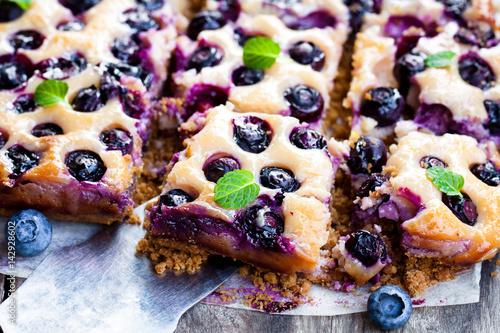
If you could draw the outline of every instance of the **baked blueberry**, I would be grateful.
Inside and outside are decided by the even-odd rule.
[[[423,35],[417,34],[407,34],[403,36],[397,41],[397,47],[395,59],[398,59],[404,55],[411,52],[417,45],[419,40],[422,36]]]
[[[232,79],[233,83],[237,86],[246,86],[255,84],[259,82],[263,79],[264,75],[264,71],[260,69],[252,69],[242,66],[233,71],[232,75]]]
[[[234,35],[235,39],[242,48],[250,38],[256,37],[257,36],[246,34],[240,27],[234,29]]]
[[[462,14],[468,6],[469,4],[469,0],[436,0],[439,2],[443,4],[445,8],[445,12],[452,17],[456,18],[457,19],[461,19]]]
[[[356,193],[356,196],[360,198],[369,197],[370,193],[376,191],[376,188],[382,186],[387,179],[388,178],[379,173],[375,173],[377,174],[371,174],[361,185],[359,189]]]
[[[9,37],[9,43],[15,50],[19,49],[32,50],[39,48],[42,45],[45,38],[42,34],[34,30],[23,30],[17,32]]]
[[[11,236],[15,237],[14,241],[15,251],[16,255],[27,256],[34,256],[44,251],[50,244],[52,237],[52,228],[51,224],[45,216],[40,212],[33,209],[26,209],[18,212],[11,216],[5,226],[5,237],[6,241]],[[16,235],[11,235],[13,230]],[[11,229],[12,223],[13,225],[13,229]]]
[[[168,192],[160,197],[160,209],[161,211],[161,206],[164,205],[170,207],[174,207],[182,205],[195,200],[195,199],[184,191],[180,189],[173,189]]]
[[[240,13],[241,9],[238,0],[217,0],[219,4],[218,9],[224,16],[228,21],[236,21]]]
[[[72,106],[75,111],[90,112],[95,111],[103,107],[105,103],[101,95],[101,91],[93,85],[90,87],[81,89],[77,93],[74,98],[72,102]]]
[[[77,150],[72,152],[68,153],[65,159],[65,163],[67,167],[69,172],[76,180],[81,181],[97,182],[102,178],[105,173],[107,169],[99,155],[91,151],[85,150]]]
[[[428,104],[422,103],[419,108],[417,112],[416,116],[414,120],[416,123],[421,124],[428,129],[433,132],[437,135],[442,135],[447,132],[450,126],[453,122],[453,117],[451,112],[448,107],[441,104]]]
[[[200,32],[204,30],[214,30],[218,29],[222,27],[227,23],[222,13],[218,11],[210,11],[206,10],[202,11],[195,15],[188,25],[187,32],[188,37],[192,39],[192,40],[196,40]]]
[[[159,28],[159,24],[151,17],[151,13],[145,8],[141,6],[133,9],[130,9],[124,12],[124,22],[131,28],[137,32],[141,32]]]
[[[7,134],[0,130],[0,149],[3,148],[8,140],[8,134]]]
[[[147,88],[149,87],[152,82],[153,74],[152,74],[145,70],[140,66],[133,66],[129,64],[122,62],[116,63],[106,63],[101,65],[102,68],[114,78],[119,81],[122,76],[129,76],[139,78]],[[102,78],[101,83],[102,85]]]
[[[65,7],[71,10],[74,16],[75,15],[76,16],[86,11],[99,3],[102,0],[77,0],[79,1],[71,0],[59,0],[60,3]]]
[[[400,89],[405,95],[408,91],[411,77],[416,74],[425,70],[426,66],[425,67],[426,54],[419,52],[412,52],[402,55],[396,62],[393,71],[394,76],[400,85]]]
[[[301,64],[307,65],[311,65],[314,70],[319,71],[323,68],[325,60],[325,54],[323,50],[312,42],[301,41],[294,44],[289,50],[289,54],[292,59],[297,62]]]
[[[40,157],[35,153],[17,145],[12,147],[7,150],[7,154],[8,158],[12,161],[13,165],[13,170],[11,175],[15,177],[20,175],[30,169],[38,165]]]
[[[80,21],[70,21],[68,22],[62,23],[57,26],[57,29],[60,31],[82,31],[85,27],[85,23]]]
[[[476,223],[478,214],[477,210],[475,205],[467,194],[462,193],[463,197],[455,196],[449,196],[443,192],[442,199],[445,205],[452,211],[454,215],[464,223],[468,225],[472,226]]]
[[[13,2],[1,1],[0,4],[0,23],[8,22],[13,21],[17,19],[22,16],[24,12],[17,4]]]
[[[356,31],[359,30],[362,24],[364,14],[367,13],[378,12],[379,8],[377,5],[378,0],[344,0],[345,5],[349,8],[350,16],[350,24]]]
[[[386,248],[384,243],[381,238],[377,235],[364,230],[359,230],[349,235],[349,239],[346,241],[345,246],[348,252],[366,266],[371,266],[377,262],[378,260],[385,261],[387,258]]]
[[[255,245],[260,245],[267,248],[276,248],[278,239],[282,234],[284,230],[284,221],[279,215],[268,208],[260,205],[255,205],[247,209],[244,213],[241,218],[243,228],[250,241]]]
[[[129,38],[125,37],[121,37],[114,40],[112,48],[112,52],[114,56],[118,59],[123,61],[131,65],[139,65],[140,61],[139,55],[140,49],[139,45],[133,40]]]
[[[53,58],[47,59],[42,61],[39,66],[42,77],[46,79],[63,80],[72,76],[76,75],[86,69],[87,65],[87,61],[81,55],[77,54],[69,54],[59,58]]]
[[[487,100],[483,102],[486,109],[488,115],[488,119],[484,127],[489,130],[490,134],[494,135],[499,134],[500,134],[500,102],[496,101]]]
[[[490,186],[498,186],[500,183],[500,173],[495,167],[493,163],[488,161],[484,164],[479,164],[475,165],[471,168],[471,172],[479,179],[486,184]]]
[[[347,164],[353,174],[365,174],[378,173],[382,171],[382,167],[386,164],[387,158],[387,149],[383,141],[378,138],[371,136],[364,136],[359,139],[350,150],[350,155]]]
[[[290,136],[290,141],[297,147],[303,149],[322,149],[326,148],[327,144],[325,137],[321,134],[311,129],[302,127],[301,128],[297,128],[293,130]]]
[[[454,37],[457,42],[464,44],[474,45],[480,47],[484,47],[489,48],[497,45],[499,42],[495,35],[494,31],[488,23],[483,21],[475,21],[473,22],[468,22],[466,27],[461,27]]]
[[[387,22],[384,27],[384,31],[386,35],[396,39],[398,39],[404,36],[405,31],[412,27],[417,28],[424,29],[425,27],[424,23],[421,20],[414,16],[410,15],[401,16],[397,16],[393,15],[394,16],[390,16]]]
[[[53,123],[44,123],[46,124],[41,124],[36,126],[32,129],[31,134],[36,137],[42,137],[55,135],[59,135],[63,134],[63,131],[61,127]]]
[[[282,190],[282,192],[294,192],[300,187],[300,183],[298,181],[295,177],[292,171],[283,168],[277,167],[264,167],[260,173],[260,183],[265,187],[272,189]]]
[[[223,177],[226,173],[231,172],[237,169],[240,169],[240,165],[235,159],[231,157],[226,156],[212,160],[203,167],[203,169],[206,179],[212,182],[217,183],[218,180]]]
[[[233,119],[234,131],[233,138],[238,146],[245,151],[256,154],[266,150],[271,141],[272,133],[271,129],[267,122],[260,118],[253,116],[244,116]]]
[[[219,105],[223,105],[227,102],[228,98],[228,93],[227,89],[207,84],[200,84],[194,86],[190,91],[186,99],[186,104],[185,109],[186,113],[185,117],[187,118],[196,112],[203,112],[211,108]]]
[[[323,29],[329,27],[335,27],[337,23],[337,19],[328,12],[324,10],[318,10],[310,13],[305,16],[298,17],[294,16],[286,16],[282,19],[287,27],[294,30],[306,30],[316,28]]]
[[[298,85],[294,87],[286,89],[284,93],[284,98],[289,104],[292,116],[297,118],[301,121],[308,122],[313,122],[318,120],[321,118],[324,107],[324,100],[320,93],[316,89],[303,85]]]
[[[398,89],[385,87],[371,88],[365,95],[360,110],[361,114],[374,119],[378,122],[378,126],[386,126],[391,125],[400,119],[405,107],[405,101]]]
[[[129,132],[125,130],[118,128],[107,130],[101,133],[100,137],[100,141],[107,147],[107,150],[117,150],[121,151],[123,155],[127,155],[132,151],[133,145],[133,140]]]
[[[392,330],[397,329],[406,324],[410,317],[412,312],[412,302],[410,296],[400,287],[393,285],[384,285],[372,293],[368,299],[367,307],[370,320],[376,327],[382,330]]]
[[[223,52],[219,48],[211,46],[205,45],[196,49],[188,61],[186,69],[190,69],[194,68],[199,73],[202,68],[209,67],[213,67],[219,64],[223,57]]]
[[[477,53],[469,52],[461,57],[458,63],[459,71],[461,78],[468,83],[483,90],[487,90],[493,85],[496,80],[496,76],[495,74],[487,62],[481,58]]]
[[[164,0],[136,0],[136,2],[140,5],[144,6],[147,9],[151,11],[154,11],[160,9],[164,4]]]
[[[29,78],[27,71],[24,65],[19,62],[12,60],[0,64],[0,90],[8,90],[16,88],[21,86],[27,82]]]
[[[433,156],[424,156],[420,161],[420,166],[425,169],[432,168],[430,167],[435,167],[439,166],[440,167],[447,168],[448,166],[445,162],[438,158]]]
[[[14,105],[14,109],[19,113],[29,112],[33,112],[38,106],[35,101],[34,98],[33,94],[24,94],[19,96],[13,104]]]

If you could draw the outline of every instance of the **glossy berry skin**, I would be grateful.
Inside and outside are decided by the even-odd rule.
[[[325,61],[325,54],[323,50],[312,42],[301,41],[294,44],[289,50],[289,54],[292,59],[297,62],[304,65],[310,65],[314,70],[319,71],[323,68]]]
[[[255,84],[261,81],[264,77],[264,71],[260,69],[251,69],[243,66],[238,68],[233,71],[232,75],[232,79],[233,83],[237,86],[246,86]]]
[[[241,217],[241,223],[246,234],[252,244],[262,246],[266,248],[273,248],[277,247],[277,241],[279,236],[281,236],[284,230],[284,221],[279,215],[267,208],[259,205],[255,205],[248,208]]]
[[[495,35],[494,31],[488,23],[483,21],[478,21],[474,22],[468,22],[467,27],[461,27],[454,37],[456,41],[463,44],[474,45],[483,48],[489,48],[497,45],[499,42]]]
[[[327,143],[325,137],[321,134],[311,129],[301,127],[303,128],[297,128],[293,130],[290,136],[290,140],[292,144],[301,149],[324,149],[327,147]]]
[[[366,266],[371,266],[377,262],[378,260],[385,261],[387,258],[386,248],[384,243],[378,235],[369,232],[364,230],[361,230],[351,234],[348,240],[346,241],[345,246],[348,252]]]
[[[37,31],[33,30],[23,30],[17,32],[9,37],[9,43],[15,50],[19,49],[32,50],[39,48],[43,43],[45,37]]]
[[[96,182],[100,180],[105,173],[107,169],[99,155],[91,151],[85,150],[79,150],[68,153],[66,156],[65,163],[67,167],[69,172],[74,178],[80,182],[85,181],[92,182]]]
[[[0,23],[3,23],[13,21],[17,19],[23,15],[24,11],[16,4],[12,2],[2,1],[0,3]]]
[[[160,197],[160,210],[162,206],[174,207],[179,206],[195,200],[195,199],[184,191],[180,189],[173,189],[168,192]]]
[[[484,164],[479,164],[475,165],[471,168],[471,172],[479,179],[484,183],[490,186],[498,186],[500,183],[500,173],[495,167],[493,163],[488,161]]]
[[[462,192],[463,198],[461,198],[458,196],[449,196],[443,192],[442,198],[443,202],[453,213],[459,220],[468,225],[472,226],[476,223],[478,214],[477,210],[475,205],[467,194],[463,193]]]
[[[5,226],[5,239],[7,240],[13,236],[12,231],[15,231],[15,238],[14,243],[16,255],[27,256],[34,256],[44,251],[50,244],[52,237],[52,228],[51,224],[45,216],[39,211],[32,209],[26,209],[18,212],[11,216]]]
[[[140,49],[139,45],[133,40],[129,38],[116,38],[113,44],[112,51],[114,56],[118,59],[123,61],[131,65],[139,65],[140,61],[139,55]]]
[[[399,89],[384,87],[372,88],[366,93],[360,109],[360,113],[365,116],[375,119],[380,127],[391,125],[400,119],[401,116],[405,107],[405,101],[398,90]]]
[[[143,6],[150,11],[152,11],[160,9],[164,4],[164,0],[136,0],[136,1],[138,4]]]
[[[36,137],[42,137],[56,135],[62,135],[63,131],[61,127],[53,123],[44,123],[46,124],[41,124],[36,126],[32,129],[31,134]]]
[[[430,156],[424,156],[420,161],[420,166],[425,169],[432,168],[430,167],[435,167],[439,166],[440,167],[447,168],[448,166],[445,162],[436,157]]]
[[[469,52],[461,57],[458,63],[459,71],[461,78],[468,83],[483,90],[487,90],[493,85],[496,80],[496,75],[486,61],[481,58],[480,56],[473,52]]]
[[[63,80],[72,76],[76,75],[81,72],[87,67],[87,63],[85,59],[81,56],[77,54],[73,54],[69,55],[66,55],[60,58],[52,58],[44,60],[40,63],[39,68],[43,78],[47,79]]]
[[[100,136],[100,140],[107,148],[107,150],[117,150],[121,151],[124,156],[131,153],[133,146],[133,140],[129,132],[119,128],[115,128],[102,132]]]
[[[202,68],[209,67],[213,67],[218,65],[221,61],[223,57],[223,52],[219,49],[215,47],[206,45],[200,47],[194,51],[192,55],[188,61],[186,69],[190,69],[195,68],[198,74]]]
[[[8,140],[8,136],[7,134],[0,130],[0,149],[3,148]]]
[[[262,186],[272,189],[280,190],[283,192],[295,192],[300,186],[300,184],[295,177],[292,171],[283,168],[277,167],[264,167],[260,173],[260,182]]]
[[[159,24],[151,17],[151,13],[148,10],[141,6],[134,9],[130,9],[124,12],[124,23],[125,23],[136,32],[141,32],[159,28]]]
[[[13,104],[14,105],[14,109],[19,113],[29,112],[33,112],[37,107],[38,106],[36,103],[32,94],[24,94],[19,96]]]
[[[8,90],[16,88],[21,86],[27,82],[29,78],[25,67],[21,64],[17,62],[11,61],[13,62],[5,62],[0,64],[0,90]]]
[[[104,102],[101,95],[101,91],[93,85],[90,87],[81,89],[77,93],[74,98],[72,102],[72,106],[75,111],[88,112],[92,112],[98,110],[104,106]]]
[[[297,118],[301,121],[310,123],[318,120],[321,118],[324,107],[324,101],[322,96],[316,89],[303,85],[298,85],[294,87],[286,89],[284,93],[284,98],[289,104],[292,116]]]
[[[26,149],[20,146],[13,146],[7,150],[7,157],[12,161],[13,165],[13,170],[11,176],[16,177],[22,174],[33,167],[37,166],[40,158],[37,154]]]
[[[416,74],[425,70],[426,66],[425,64],[426,54],[419,52],[412,52],[402,55],[396,62],[393,71],[394,76],[398,82],[403,93],[407,93],[409,86],[409,82],[412,76]]]
[[[207,180],[215,183],[227,173],[235,170],[240,168],[240,164],[233,158],[227,156],[225,157],[218,158],[211,161],[203,167],[204,174]]]
[[[269,145],[271,140],[272,132],[267,122],[260,118],[252,116],[246,116],[242,117],[239,117],[233,120],[234,129],[234,133],[233,137],[238,146],[245,151],[257,154],[265,150]]]
[[[241,9],[239,4],[239,0],[217,0],[219,4],[218,7],[218,11],[220,11],[228,21],[235,21],[238,19]]]
[[[226,24],[226,20],[223,15],[223,14],[218,11],[201,11],[193,17],[188,26],[187,31],[187,36],[193,40],[196,40],[200,32],[204,30],[214,30],[218,29],[222,27]]]
[[[371,136],[364,136],[359,139],[351,149],[349,158],[347,164],[353,174],[363,174],[378,173],[382,171],[382,167],[387,163],[387,149],[383,141],[378,138]]]
[[[152,74],[145,70],[140,66],[133,66],[123,62],[117,63],[108,63],[101,66],[114,78],[119,81],[121,77],[125,76],[129,76],[138,78],[142,81],[146,88],[147,88],[151,85],[153,76]],[[101,79],[101,89],[102,87],[102,80],[110,79],[108,78],[104,79]]]
[[[392,330],[397,329],[406,324],[410,317],[412,312],[412,302],[410,296],[400,287],[393,285],[384,285],[373,292],[368,299],[367,307],[368,311],[368,315],[372,323],[378,328],[382,330]]]
[[[484,127],[489,130],[490,134],[495,135],[500,134],[500,102],[496,101],[486,100],[484,103],[484,105],[488,114],[488,120],[486,124],[484,124]]]
[[[377,173],[369,176],[362,184],[356,194],[357,197],[362,198],[370,196],[370,192],[375,192],[376,188],[382,186],[387,179],[386,177],[379,173]]]
[[[82,31],[85,27],[85,23],[80,21],[71,21],[69,22],[63,23],[58,25],[57,28],[60,31]]]
[[[59,0],[60,3],[65,7],[71,10],[74,16],[75,15],[76,16],[86,11],[99,3],[102,0],[77,0],[79,1],[71,0]]]

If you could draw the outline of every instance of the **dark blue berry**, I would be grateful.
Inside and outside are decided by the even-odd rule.
[[[252,69],[242,66],[244,67],[240,67],[233,71],[232,75],[232,79],[233,83],[237,86],[246,86],[255,84],[259,82],[263,79],[264,75],[264,71],[260,69]]]
[[[487,90],[493,85],[496,80],[496,76],[495,74],[487,62],[481,58],[477,53],[470,52],[461,57],[458,63],[460,76],[461,76],[463,80],[470,84],[483,90]]]
[[[195,199],[184,191],[180,189],[173,189],[168,192],[160,197],[160,210],[162,205],[164,205],[170,207],[174,207],[178,206],[194,201]]]
[[[301,128],[297,128],[293,130],[290,136],[290,141],[297,147],[303,149],[322,149],[326,148],[327,144],[325,137],[321,134],[311,129],[302,127]]]
[[[85,23],[80,21],[70,21],[68,22],[62,23],[57,26],[57,29],[60,31],[82,31],[85,27]]]
[[[359,189],[356,193],[356,196],[360,198],[368,197],[370,194],[370,192],[375,192],[376,188],[382,186],[387,179],[388,178],[379,173],[377,173],[369,176],[362,184]]]
[[[323,68],[325,61],[325,54],[323,50],[312,42],[301,41],[296,43],[290,48],[289,53],[290,57],[295,61],[301,64],[307,65],[311,65],[314,70],[319,71]]]
[[[463,197],[457,196],[449,196],[443,192],[442,198],[443,202],[453,213],[456,217],[464,223],[468,225],[472,226],[476,223],[478,215],[477,210],[475,205],[467,194],[462,193]]]
[[[368,299],[368,303],[367,305],[369,318],[376,327],[382,330],[392,330],[397,329],[406,324],[410,317],[412,312],[412,302],[410,297],[404,290],[397,286],[393,285],[384,285],[372,293]]]
[[[61,127],[53,123],[44,123],[46,124],[41,124],[36,126],[32,129],[31,134],[36,137],[42,137],[56,135],[62,135],[63,131]]]
[[[2,149],[5,145],[8,140],[8,134],[0,130],[0,149]]]
[[[33,112],[38,106],[35,101],[34,98],[33,94],[24,94],[19,96],[13,104],[15,109],[18,113]]]
[[[38,48],[42,45],[45,38],[42,34],[34,30],[23,30],[17,32],[9,37],[9,42],[12,47],[16,50],[18,49],[33,50]]]
[[[0,3],[0,23],[8,22],[13,21],[17,19],[23,15],[24,11],[16,4],[12,2],[2,1]]]
[[[443,4],[445,8],[445,12],[450,16],[456,19],[461,19],[462,14],[468,6],[469,4],[469,0],[436,0],[439,2]]]
[[[160,9],[164,4],[164,0],[136,0],[136,1],[138,4],[143,6],[150,11],[154,11]]]
[[[211,46],[206,45],[198,48],[194,51],[192,55],[188,61],[186,69],[190,69],[194,68],[199,73],[202,68],[209,67],[213,67],[218,65],[221,61],[223,57],[223,52],[218,48]]]
[[[439,166],[440,167],[447,168],[448,166],[445,162],[440,159],[436,157],[430,156],[424,156],[420,161],[420,167],[426,169]]]
[[[81,72],[87,67],[87,63],[85,59],[81,56],[77,54],[69,54],[59,58],[52,58],[44,60],[39,65],[42,76],[46,79],[63,80],[72,76],[76,75]]]
[[[0,90],[8,90],[16,88],[21,86],[27,82],[29,78],[26,68],[21,63],[13,61],[8,61],[10,62],[5,62],[0,64]]]
[[[133,66],[123,62],[117,63],[106,63],[101,65],[102,68],[114,78],[119,81],[122,76],[129,76],[133,77],[138,78],[142,81],[145,87],[148,88],[152,82],[153,75],[147,71],[140,66]]]
[[[414,75],[425,70],[426,66],[425,64],[426,54],[419,52],[415,53],[411,52],[405,54],[398,59],[395,64],[393,71],[394,76],[398,82],[401,90],[405,95],[408,92],[411,78]]]
[[[377,262],[378,260],[385,261],[387,258],[386,248],[384,243],[381,238],[377,235],[364,230],[360,230],[353,233],[349,235],[349,239],[346,241],[345,246],[348,252],[366,266],[371,266]]]
[[[75,15],[76,16],[86,11],[99,3],[102,0],[77,0],[79,1],[71,0],[59,0],[60,3],[65,7],[71,10],[74,16]]]
[[[129,38],[124,37],[122,38],[117,38],[114,42],[112,48],[112,52],[114,56],[118,59],[123,61],[131,65],[139,65],[140,61],[139,55],[140,49],[139,45],[133,40]]]
[[[51,224],[45,216],[39,211],[32,209],[26,209],[18,212],[11,216],[5,226],[5,240],[9,239],[9,236],[14,236],[11,232],[15,232],[15,238],[14,243],[16,255],[27,256],[34,256],[44,251],[50,244],[52,237],[52,228]]]
[[[238,146],[245,151],[257,154],[265,150],[269,145],[271,140],[272,134],[271,128],[267,122],[260,118],[252,116],[244,116],[233,119],[234,129],[233,137]]]
[[[255,37],[254,35],[249,35],[244,32],[241,28],[235,28],[234,31],[234,35],[235,39],[241,47],[243,47],[249,39]]]
[[[484,164],[479,164],[475,165],[471,168],[471,172],[479,179],[486,184],[490,186],[498,186],[500,183],[500,174],[492,162],[488,161]]]
[[[132,151],[133,145],[133,139],[129,132],[125,130],[118,128],[107,130],[101,133],[100,137],[100,141],[107,147],[107,150],[117,150],[121,151],[123,155],[127,155]]]
[[[85,150],[79,150],[68,153],[65,159],[65,163],[67,167],[69,172],[74,178],[80,182],[83,181],[96,182],[100,180],[105,173],[107,169],[99,155],[91,151]]]
[[[241,9],[238,0],[217,0],[219,4],[218,9],[224,16],[227,21],[236,21],[239,16]]]
[[[237,169],[241,169],[239,164],[234,158],[226,157],[217,158],[212,160],[203,167],[203,169],[206,179],[212,182],[217,183],[218,180],[223,177],[226,173],[231,172]]]
[[[241,217],[242,225],[245,232],[250,241],[255,245],[259,245],[268,248],[274,248],[278,247],[277,241],[284,231],[284,221],[279,215],[268,208],[263,206],[255,205],[247,209]]]
[[[350,15],[350,24],[356,31],[360,29],[363,21],[363,17],[365,13],[377,13],[380,9],[380,3],[379,5],[380,0],[344,0],[344,2],[349,9]]]
[[[292,171],[283,168],[277,167],[264,167],[260,173],[260,182],[262,186],[272,189],[282,190],[282,192],[294,192],[300,187],[300,183],[298,181],[295,177]]]
[[[214,30],[218,29],[222,27],[226,24],[226,20],[223,15],[223,14],[218,11],[201,11],[193,17],[188,26],[187,31],[187,36],[193,40],[196,40],[200,32],[206,30]]]
[[[151,13],[144,7],[141,6],[134,9],[130,9],[124,12],[124,22],[131,28],[137,32],[147,31],[151,29],[159,29],[159,24],[151,17]]]
[[[382,168],[385,164],[387,160],[387,149],[383,141],[378,138],[371,136],[364,136],[359,139],[351,149],[349,158],[347,164],[353,174],[363,174],[378,173],[382,171]]]
[[[401,118],[405,105],[405,101],[397,88],[378,87],[370,90],[366,93],[362,103],[360,111],[362,115],[373,118],[378,122],[378,126],[385,126],[392,125]]]
[[[417,45],[419,40],[422,36],[419,34],[414,35],[412,34],[408,34],[403,36],[397,41],[397,46],[396,57],[394,58],[398,59],[404,55],[411,52]],[[422,55],[426,56],[425,54]]]
[[[186,101],[185,112],[186,110],[186,117],[190,116],[196,112],[203,112],[215,106],[223,105],[227,102],[228,98],[228,94],[227,90],[219,87],[206,84],[200,84],[191,89]]]
[[[483,47],[488,48],[496,46],[499,42],[495,35],[494,31],[488,23],[483,21],[475,21],[473,22],[468,22],[467,27],[461,27],[454,37],[457,42],[464,44],[474,45],[483,48]]]
[[[12,161],[13,165],[13,169],[12,176],[16,177],[20,175],[33,167],[37,166],[40,158],[37,154],[26,149],[20,146],[14,146],[8,149],[7,154],[8,158]]]
[[[488,120],[484,127],[489,130],[490,134],[495,135],[500,133],[500,102],[496,101],[486,100],[485,102],[484,100],[484,105],[488,114]]]
[[[421,124],[433,132],[437,135],[442,135],[448,131],[448,127],[452,122],[453,118],[450,110],[445,106],[441,104],[421,104],[419,108],[416,116],[414,120],[416,123]]]
[[[103,107],[105,103],[102,98],[101,91],[93,85],[90,87],[81,89],[77,93],[74,98],[72,102],[72,106],[75,111],[88,112],[92,112],[97,110]]]
[[[324,100],[320,93],[316,89],[303,85],[298,85],[296,86],[285,90],[284,95],[285,100],[289,103],[292,116],[297,118],[301,121],[308,122],[313,122],[318,120],[321,118],[324,107]]]

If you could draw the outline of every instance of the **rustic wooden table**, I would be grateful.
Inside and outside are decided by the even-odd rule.
[[[224,307],[201,304],[197,304],[182,316],[176,333],[185,332],[314,332],[381,332],[369,322],[366,313],[331,317],[301,316],[273,315],[252,311],[228,309]],[[482,270],[481,289],[481,299],[479,303],[463,305],[442,307],[427,307],[415,309],[408,323],[401,329],[393,332],[437,332],[441,333],[456,332],[481,332],[496,333],[500,332],[500,276],[491,276],[491,272],[500,271],[500,267],[493,262],[484,262]],[[9,283],[4,276],[0,274],[0,281],[1,298],[4,302],[8,294],[4,291],[9,288]],[[16,278],[16,285],[20,286],[25,280],[21,278]],[[500,259],[499,255],[495,260]]]

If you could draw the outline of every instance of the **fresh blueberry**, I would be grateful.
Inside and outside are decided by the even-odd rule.
[[[194,201],[195,199],[184,191],[180,189],[173,189],[168,192],[160,197],[160,210],[163,205],[170,207],[174,207],[178,206]]]
[[[312,42],[301,41],[296,43],[290,48],[289,53],[290,57],[295,61],[301,64],[306,65],[310,65],[314,70],[319,71],[323,68],[325,61],[325,54],[323,50]]]
[[[404,94],[408,93],[410,81],[413,75],[414,75],[425,70],[426,66],[425,65],[426,54],[419,52],[415,53],[411,52],[405,54],[398,59],[395,64],[393,71],[394,76],[398,82],[402,93]]]
[[[36,137],[42,137],[56,135],[62,135],[63,131],[61,127],[53,123],[44,123],[46,124],[41,124],[36,126],[32,129],[31,134]]]
[[[256,245],[258,244],[267,248],[276,248],[278,239],[282,234],[284,230],[284,221],[280,216],[267,207],[256,205],[247,209],[241,217],[243,228],[251,242]]]
[[[7,134],[0,130],[0,149],[2,149],[5,145],[8,140],[8,134]]]
[[[477,53],[469,52],[461,57],[458,63],[459,71],[461,78],[468,83],[483,90],[487,90],[495,84],[496,78],[495,74],[487,62],[481,58]]]
[[[237,20],[241,10],[238,0],[217,0],[219,4],[218,9],[222,14],[223,14],[227,21],[233,21],[233,22]]]
[[[27,82],[29,78],[26,68],[20,63],[15,61],[10,61],[8,62],[0,63],[0,90],[8,90],[16,88],[21,86]]]
[[[45,38],[42,34],[34,30],[23,30],[17,32],[9,37],[9,42],[12,47],[16,50],[18,49],[33,50],[38,48],[42,45]]]
[[[244,116],[242,117],[238,117],[233,120],[234,130],[233,138],[238,146],[245,151],[257,154],[265,150],[270,144],[272,133],[270,126],[266,121],[260,118],[252,116]]]
[[[426,169],[439,166],[440,167],[447,168],[448,166],[445,162],[440,159],[436,157],[430,156],[424,156],[420,161],[420,167]]]
[[[124,22],[131,28],[137,32],[147,31],[151,29],[159,29],[159,24],[151,17],[151,13],[145,8],[141,6],[134,9],[130,9],[124,12]]]
[[[1,1],[0,4],[0,23],[3,23],[13,21],[17,19],[22,16],[24,12],[17,4],[13,2]]]
[[[74,16],[75,15],[76,16],[86,11],[99,3],[102,0],[77,0],[79,1],[71,0],[59,0],[60,3],[65,7],[71,10]]]
[[[205,45],[196,49],[188,61],[186,69],[190,69],[195,68],[198,74],[202,68],[209,67],[213,67],[218,65],[221,61],[223,57],[223,52],[219,48],[211,46]]]
[[[387,149],[383,141],[378,138],[371,136],[365,136],[360,138],[350,150],[350,155],[347,164],[353,174],[365,174],[378,173],[382,171],[382,168],[385,164],[387,160]]]
[[[15,145],[7,150],[7,154],[8,158],[12,161],[13,165],[13,169],[12,176],[16,177],[20,175],[33,167],[37,166],[40,158],[37,154],[26,149],[20,146]]]
[[[138,4],[143,6],[150,11],[154,11],[160,9],[164,4],[164,0],[136,0],[136,1]]]
[[[484,164],[479,164],[475,165],[471,168],[471,172],[479,179],[486,184],[490,186],[498,186],[500,183],[500,174],[492,162],[488,161]]]
[[[52,237],[52,228],[51,224],[45,216],[39,211],[32,209],[26,209],[18,212],[11,216],[5,226],[5,239],[7,240],[13,236],[12,232],[15,232],[15,238],[14,243],[16,254],[23,256],[34,256],[44,251],[50,244]]]
[[[452,211],[454,215],[464,223],[468,225],[472,226],[476,223],[478,214],[477,210],[475,205],[467,194],[462,193],[463,197],[457,196],[449,196],[443,192],[442,199],[445,205]]]
[[[233,158],[227,156],[225,157],[221,157],[213,160],[206,164],[203,169],[206,179],[212,182],[217,183],[218,180],[223,177],[226,173],[231,172],[237,169],[241,169],[239,163]]]
[[[445,8],[445,12],[450,16],[457,19],[460,19],[462,14],[468,6],[469,4],[469,0],[436,0],[439,2],[443,4]]]
[[[232,79],[233,83],[237,86],[246,86],[255,84],[259,82],[263,79],[264,75],[264,71],[260,69],[252,69],[242,66],[233,71],[232,75]]]
[[[384,243],[381,238],[377,235],[364,230],[359,230],[349,235],[349,239],[345,242],[345,247],[349,253],[359,260],[362,263],[366,266],[371,266],[377,262],[378,260],[385,261],[387,258],[386,248]]]
[[[133,145],[133,140],[129,132],[125,130],[118,128],[107,130],[101,133],[100,137],[100,141],[107,147],[107,150],[117,150],[121,151],[123,155],[127,155],[132,151]]]
[[[437,135],[442,135],[447,132],[449,127],[452,123],[453,117],[449,108],[441,104],[428,104],[422,103],[420,106],[414,119],[415,123],[421,124],[428,129],[433,132]]]
[[[188,26],[187,31],[187,36],[193,40],[196,40],[200,32],[204,30],[216,30],[222,27],[227,23],[222,13],[218,11],[201,11],[193,17]]]
[[[60,31],[82,31],[85,27],[85,23],[80,21],[70,21],[68,22],[62,23],[57,26],[57,29]]]
[[[405,101],[398,89],[382,87],[370,89],[365,95],[360,110],[362,115],[375,119],[380,127],[391,125],[400,119],[401,116],[405,107]]]
[[[496,101],[486,100],[485,102],[484,100],[484,105],[488,114],[488,120],[486,124],[484,124],[484,127],[489,130],[490,134],[495,135],[500,134],[500,102]]]
[[[100,180],[105,173],[107,169],[99,155],[91,151],[85,150],[78,150],[68,153],[65,159],[65,163],[67,167],[69,172],[74,178],[80,182],[83,181],[96,182]]]
[[[282,190],[282,192],[294,192],[300,187],[300,183],[298,181],[295,177],[292,171],[283,168],[277,167],[264,167],[260,173],[260,182],[264,187],[272,189]]]
[[[290,141],[297,147],[301,149],[322,149],[326,148],[327,144],[325,137],[321,134],[311,129],[302,127],[301,128],[297,128],[293,130],[290,136]]]
[[[101,91],[93,85],[90,87],[79,90],[75,96],[72,102],[72,106],[74,110],[84,112],[92,112],[97,110],[103,107],[105,103],[102,98]]]
[[[186,99],[186,104],[185,109],[187,118],[196,112],[203,112],[215,106],[223,105],[227,102],[228,98],[228,94],[227,90],[220,87],[207,84],[200,84],[193,87],[190,91]]]
[[[375,173],[377,174],[371,174],[362,184],[359,189],[356,193],[356,196],[360,198],[368,197],[370,194],[370,192],[375,192],[376,188],[381,186],[386,182],[387,178],[387,177],[379,173]]]
[[[46,79],[63,80],[72,76],[76,75],[86,69],[87,65],[87,61],[81,56],[77,54],[69,54],[59,58],[50,58],[42,61],[39,66],[42,74],[42,77]]]
[[[488,23],[483,21],[475,21],[473,22],[468,22],[467,27],[461,27],[454,37],[457,42],[464,44],[474,45],[482,48],[484,47],[489,48],[497,45],[499,42],[495,35],[494,31]]]
[[[284,93],[284,98],[289,104],[292,116],[297,118],[301,121],[306,122],[313,122],[318,120],[321,118],[324,107],[324,100],[320,93],[316,89],[303,85],[298,85],[294,87],[286,89]]]
[[[125,37],[121,37],[116,39],[115,40],[112,47],[112,52],[114,56],[118,59],[123,61],[131,65],[139,65],[140,61],[139,55],[140,49],[139,45],[133,40]]]
[[[19,96],[13,104],[15,109],[18,113],[33,112],[38,106],[35,101],[34,98],[33,94],[24,94]]]
[[[397,329],[406,324],[410,317],[412,312],[412,302],[410,296],[400,287],[393,285],[384,285],[372,293],[368,299],[368,315],[372,323],[378,328],[382,330],[392,330]]]

